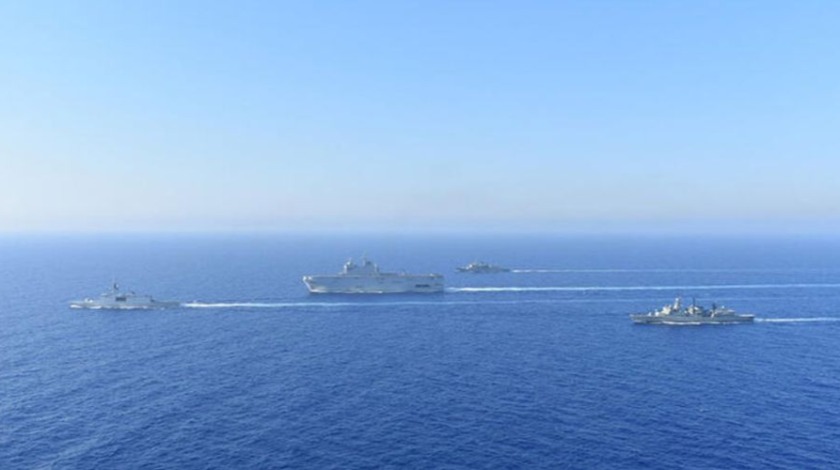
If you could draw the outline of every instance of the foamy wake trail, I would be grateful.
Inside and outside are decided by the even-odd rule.
[[[206,309],[257,309],[261,308],[270,309],[338,308],[347,307],[393,307],[419,305],[439,306],[444,305],[472,305],[484,303],[498,304],[503,303],[519,304],[523,302],[516,300],[505,301],[495,300],[485,302],[467,301],[444,301],[435,299],[426,301],[374,301],[334,302],[196,302],[182,303],[181,306],[185,308]]]
[[[572,270],[554,269],[511,269],[511,273],[562,273],[573,272]]]
[[[768,273],[784,271],[810,272],[829,271],[835,271],[835,269],[799,269],[793,268],[777,269],[769,268],[765,269],[733,268],[709,268],[705,269],[675,268],[577,268],[555,269],[539,269],[511,269],[511,273]]]
[[[768,323],[795,323],[818,322],[840,322],[840,317],[811,317],[809,318],[757,318],[753,321],[759,322]]]
[[[661,269],[513,269],[509,272],[516,273],[532,274],[549,273],[631,273],[654,272],[694,272],[691,270]]]
[[[765,289],[792,289],[815,288],[839,288],[840,284],[746,284],[744,285],[682,285],[660,286],[568,286],[546,287],[466,287],[448,288],[447,292],[457,293],[484,292],[576,292],[599,291],[659,291],[674,290],[679,291],[702,290]]]
[[[275,302],[268,303],[260,302],[188,302],[181,305],[187,308],[206,308],[210,309],[239,308],[291,308],[329,306],[340,306],[343,304],[335,303],[318,303],[290,302],[281,303]]]

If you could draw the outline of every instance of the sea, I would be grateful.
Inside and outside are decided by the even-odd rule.
[[[515,234],[263,234],[3,235],[0,239],[0,468],[7,469],[625,469],[807,469],[840,467],[840,238],[812,236],[606,236]],[[310,295],[301,281],[303,275],[338,272],[346,259],[366,255],[384,270],[445,274],[446,292],[427,295]],[[688,326],[634,325],[628,317],[669,304],[678,296],[701,305],[720,304],[757,317],[753,324]],[[67,307],[70,300],[99,295],[115,280],[125,289],[183,303],[180,308],[146,311],[77,310]],[[499,274],[456,274],[456,267],[478,259],[513,269]]]

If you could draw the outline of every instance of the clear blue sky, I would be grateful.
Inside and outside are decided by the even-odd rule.
[[[840,1],[582,1],[578,2],[118,1],[20,1],[0,2],[0,231],[34,230],[423,229],[635,231],[641,228],[736,230],[751,226],[769,230],[840,230]]]

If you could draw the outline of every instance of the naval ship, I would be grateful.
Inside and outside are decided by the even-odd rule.
[[[689,307],[681,308],[681,299],[677,298],[674,303],[665,306],[658,310],[643,314],[629,315],[633,322],[639,324],[691,325],[712,324],[732,324],[753,322],[755,315],[745,315],[737,314],[731,309],[713,304],[710,310],[692,303]]]
[[[363,258],[359,265],[351,259],[345,263],[341,272],[334,275],[308,275],[303,277],[303,281],[306,285],[310,293],[323,294],[381,294],[404,293],[439,293],[444,291],[444,277],[439,274],[417,274],[381,272],[375,263]]]
[[[467,273],[474,273],[479,274],[494,273],[509,272],[510,269],[501,266],[483,262],[479,261],[475,261],[464,266],[461,266],[456,268],[458,272]]]
[[[70,301],[70,307],[78,309],[146,309],[169,308],[181,306],[179,302],[167,301],[159,301],[148,295],[138,295],[131,291],[121,291],[118,284],[115,281],[107,292],[103,293],[97,298],[88,298],[81,300]]]

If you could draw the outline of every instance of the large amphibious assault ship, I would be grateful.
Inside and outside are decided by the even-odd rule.
[[[146,309],[169,308],[181,306],[179,302],[167,301],[159,301],[148,295],[138,295],[131,291],[121,291],[118,284],[114,282],[110,289],[106,292],[101,294],[98,298],[87,298],[82,300],[70,301],[70,308],[97,309]]]
[[[643,314],[630,315],[633,322],[639,324],[693,325],[708,324],[732,324],[753,322],[755,315],[737,315],[733,310],[720,306],[713,305],[710,310],[694,304],[681,309],[681,299],[677,298],[673,304],[667,305],[658,310]]]
[[[438,293],[444,291],[444,277],[439,274],[417,274],[381,272],[375,263],[363,258],[360,264],[354,263],[352,259],[345,263],[341,272],[334,275],[307,275],[302,278],[310,293],[327,294],[380,294],[403,293]]]

